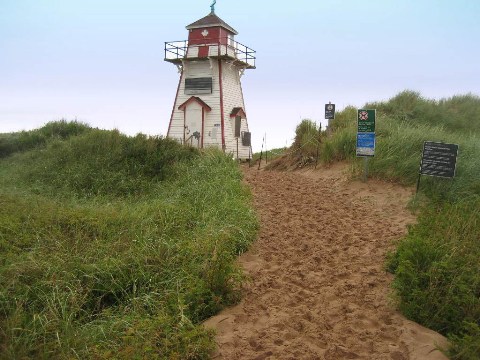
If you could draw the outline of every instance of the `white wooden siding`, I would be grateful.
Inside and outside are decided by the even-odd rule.
[[[221,45],[210,45],[209,48],[209,56],[222,56],[227,55],[233,58],[237,57],[236,56],[235,52],[235,48],[231,46]],[[220,55],[219,53],[220,50]]]
[[[215,147],[222,148],[220,96],[219,70],[217,61],[202,60],[198,61],[187,61],[182,72],[179,90],[175,102],[171,126],[167,136],[183,142],[184,130],[184,111],[178,109],[179,106],[189,99],[192,96],[185,94],[185,77],[212,77],[212,94],[206,94],[196,95],[211,107],[211,111],[205,113],[203,140],[204,147],[214,146]],[[237,155],[236,139],[234,136],[234,121],[229,117],[234,107],[241,107],[246,111],[237,67],[232,64],[222,60],[222,78],[223,94],[224,116],[224,125],[226,149],[226,153],[230,153],[235,159]],[[248,159],[250,155],[250,146],[243,146],[240,137],[239,142],[239,158],[244,159]],[[240,132],[245,132],[249,131],[246,119],[242,119]]]
[[[208,55],[211,56],[218,56],[218,46],[209,46],[209,51]]]
[[[221,131],[218,131],[216,138],[212,137],[211,129],[214,123],[220,123],[220,96],[218,72],[218,66],[214,61],[210,69],[211,63],[208,61],[191,61],[185,62],[184,70],[182,73],[178,95],[175,102],[171,126],[167,136],[183,141],[184,123],[184,111],[178,109],[179,106],[189,99],[192,95],[185,94],[185,78],[206,77],[212,77],[212,94],[206,94],[196,95],[212,108],[211,112],[205,111],[204,135],[202,133],[204,143],[204,147],[209,146],[217,146],[221,149]]]
[[[194,58],[198,57],[199,49],[199,47],[197,46],[189,46],[187,50],[187,58]]]
[[[237,157],[237,144],[236,139],[234,136],[234,118],[230,118],[230,115],[234,107],[241,107],[248,114],[245,108],[245,106],[240,81],[238,69],[236,66],[223,62],[222,66],[223,78],[224,111],[226,151],[227,153],[231,153],[233,157]],[[238,157],[241,159],[248,159],[250,154],[250,146],[243,146],[241,138],[239,138]],[[249,132],[246,119],[242,119],[240,131],[243,132]]]
[[[202,133],[202,106],[197,102],[192,101],[186,106],[185,111],[185,135],[187,143],[188,143],[195,147],[201,147],[201,138],[198,140],[191,136],[196,132]]]

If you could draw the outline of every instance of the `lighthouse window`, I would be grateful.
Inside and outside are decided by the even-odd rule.
[[[200,78],[186,78],[185,81],[185,94],[189,95],[204,94],[211,94],[212,92],[212,78],[210,77],[204,77]]]

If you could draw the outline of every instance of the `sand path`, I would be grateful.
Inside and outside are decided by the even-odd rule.
[[[217,330],[218,351],[213,355],[214,359],[412,359],[447,359],[435,348],[435,344],[445,344],[445,339],[440,335],[407,320],[394,309],[389,299],[391,276],[384,271],[383,265],[386,252],[392,248],[392,241],[401,237],[406,231],[406,225],[415,221],[404,207],[412,193],[410,189],[371,180],[366,184],[346,180],[341,164],[327,170],[287,172],[265,171],[245,168],[245,180],[252,188],[255,206],[261,218],[261,228],[258,240],[239,260],[251,280],[245,287],[244,297],[240,304],[224,311],[206,322],[206,326]]]

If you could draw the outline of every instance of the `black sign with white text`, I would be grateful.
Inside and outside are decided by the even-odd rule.
[[[335,117],[335,104],[325,104],[325,119],[329,119],[328,120],[336,118]]]
[[[425,175],[452,178],[455,176],[456,164],[458,149],[458,144],[451,144],[426,141],[424,144],[421,165],[420,170],[420,174]]]

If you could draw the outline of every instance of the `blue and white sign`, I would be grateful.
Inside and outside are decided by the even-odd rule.
[[[375,154],[375,133],[373,132],[366,132],[364,133],[357,133],[357,144],[356,153],[357,157],[374,156]]]

